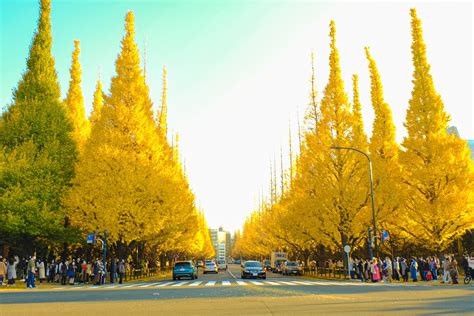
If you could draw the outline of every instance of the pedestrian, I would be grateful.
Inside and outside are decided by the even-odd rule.
[[[116,264],[116,262],[114,258],[112,258],[110,264],[109,270],[110,276],[110,283],[113,284],[115,283]]]
[[[409,270],[408,265],[405,258],[402,258],[401,262],[400,263],[400,268],[402,276],[404,282],[408,282],[408,272]]]
[[[34,256],[32,256],[28,262],[27,269],[27,280],[26,284],[27,288],[36,288],[35,284],[35,280],[36,264],[35,266],[36,257]]]
[[[56,265],[54,260],[52,260],[50,264],[49,262],[48,269],[48,283],[53,283],[55,278],[56,272]]]
[[[42,283],[46,280],[45,268],[44,261],[40,259],[37,264],[38,276],[41,284]]]
[[[63,261],[61,267],[61,285],[66,285],[67,279],[68,266],[69,264],[67,260],[65,261]]]
[[[451,259],[450,272],[449,271],[452,280],[452,284],[459,284],[458,279],[458,274],[459,276],[458,269],[458,265],[456,260],[455,260],[453,256]]]
[[[86,260],[83,260],[82,264],[81,265],[81,280],[84,284],[88,282],[87,269],[87,265]]]
[[[123,259],[119,262],[118,267],[119,283],[120,284],[122,284],[124,275],[125,273],[125,266],[124,259]]]
[[[99,285],[100,283],[100,266],[99,259],[96,259],[96,262],[94,264],[94,268],[93,272],[94,276],[94,281],[95,285]]]
[[[381,279],[380,270],[380,269],[378,265],[377,260],[378,259],[374,258],[371,263],[371,267],[372,279],[373,282],[377,282]]]
[[[400,281],[400,266],[399,257],[396,257],[393,262],[393,277],[396,279],[394,280]]]
[[[2,286],[5,279],[6,279],[7,271],[7,267],[5,259],[1,256],[0,257],[0,286]]]
[[[417,276],[418,264],[416,258],[412,258],[412,260],[410,266],[410,275],[413,281],[413,282],[417,282]]]
[[[67,272],[68,284],[70,285],[74,285],[75,277],[75,271],[76,267],[75,262],[76,261],[72,260],[68,267]]]
[[[450,260],[449,256],[445,255],[443,263],[443,283],[447,284],[451,283],[450,270]]]
[[[18,256],[16,256],[10,258],[9,263],[7,269],[7,271],[8,285],[13,286],[15,286],[15,281],[17,277],[17,266],[19,262],[20,261]]]

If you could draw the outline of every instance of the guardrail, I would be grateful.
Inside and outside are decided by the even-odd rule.
[[[333,278],[348,279],[349,277],[347,271],[347,269],[339,268],[329,268],[317,267],[307,268],[307,267],[303,269],[303,275],[313,277],[320,277]]]
[[[161,275],[165,275],[171,272],[173,268],[169,267],[165,267],[163,268],[157,267],[155,268],[154,268],[131,269],[125,272],[124,276],[124,280],[127,281],[140,279],[155,276]]]

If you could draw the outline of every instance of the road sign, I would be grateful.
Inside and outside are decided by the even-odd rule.
[[[351,249],[352,248],[348,245],[345,245],[344,247],[344,251],[347,253],[349,253]]]
[[[94,242],[94,236],[95,235],[91,234],[87,236],[87,243],[89,244],[93,244]]]
[[[384,230],[382,232],[382,242],[383,242],[389,239],[389,232]]]

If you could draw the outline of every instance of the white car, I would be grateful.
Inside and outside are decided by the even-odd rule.
[[[203,272],[203,274],[212,273],[218,273],[218,268],[216,264],[212,261],[206,261]]]
[[[218,264],[217,262],[218,268],[220,270],[227,270],[228,266],[227,265],[226,260],[218,260]]]

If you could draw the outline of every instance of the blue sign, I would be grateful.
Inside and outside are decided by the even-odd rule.
[[[94,236],[95,235],[91,234],[87,236],[87,243],[93,244],[94,242]]]
[[[389,232],[384,230],[382,232],[382,241],[388,240],[389,238]]]

